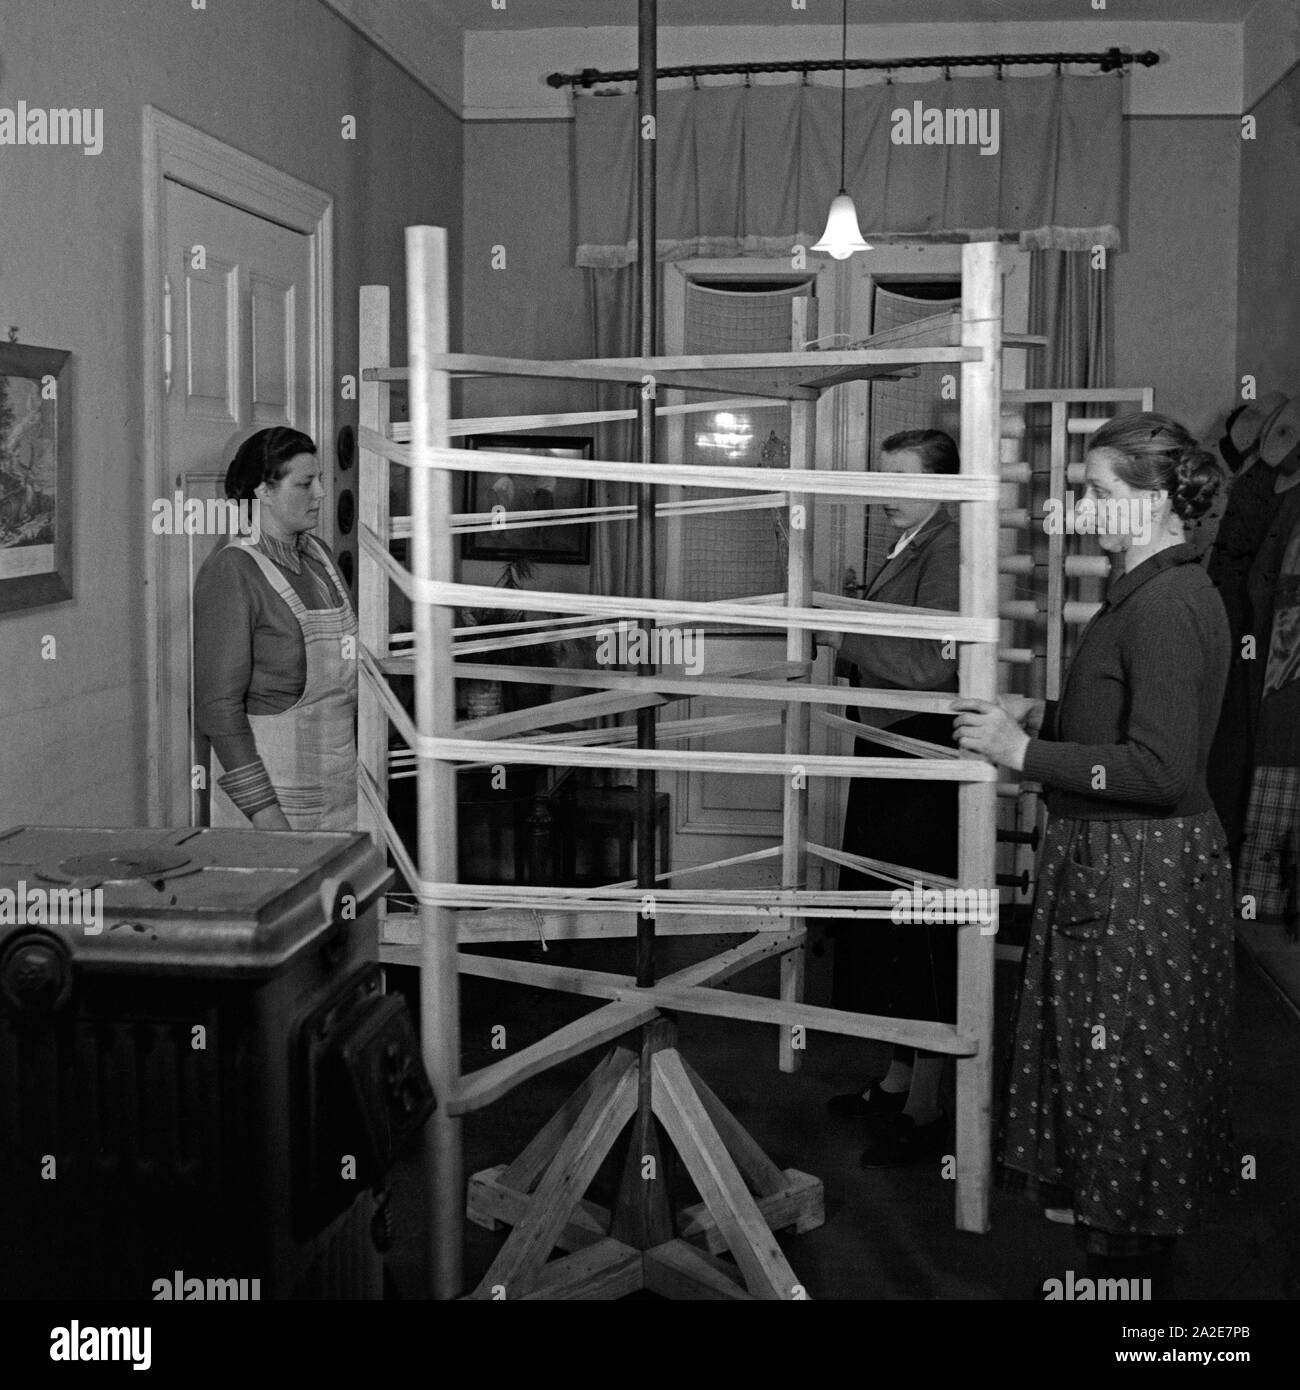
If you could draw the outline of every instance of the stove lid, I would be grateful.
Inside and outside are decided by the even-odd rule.
[[[366,834],[277,832],[204,828],[164,829],[150,828],[18,827],[0,834],[0,939],[23,927],[43,928],[63,938],[79,966],[110,970],[164,970],[185,973],[266,974],[331,928],[340,886],[349,885],[354,899],[344,920],[361,917],[394,878]]]

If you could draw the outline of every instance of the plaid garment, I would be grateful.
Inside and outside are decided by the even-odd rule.
[[[1292,939],[1300,932],[1300,895],[1297,891],[1297,849],[1300,844],[1300,767],[1260,765],[1254,771],[1237,876],[1238,911],[1242,911],[1242,898],[1250,897],[1255,921],[1285,924]]]

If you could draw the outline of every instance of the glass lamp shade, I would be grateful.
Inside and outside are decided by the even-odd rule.
[[[838,260],[848,259],[854,252],[873,249],[862,237],[854,202],[844,189],[832,201],[825,229],[819,242],[812,247],[813,251],[824,252]]]

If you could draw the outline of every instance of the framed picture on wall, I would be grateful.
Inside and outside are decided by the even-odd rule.
[[[593,480],[490,472],[465,473],[464,511],[471,513],[493,514],[508,524],[464,535],[464,560],[525,559],[554,564],[589,564],[591,523],[508,525],[517,514],[567,510],[592,506]],[[589,436],[550,436],[487,434],[468,437],[469,448],[535,454],[559,458],[593,458],[593,439]]]
[[[0,341],[0,614],[72,599],[72,492],[66,381],[61,379],[70,352]]]

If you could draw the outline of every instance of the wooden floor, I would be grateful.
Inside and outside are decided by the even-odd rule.
[[[779,1238],[789,1262],[813,1299],[1024,1300],[1037,1282],[1076,1266],[1072,1233],[1045,1221],[1026,1200],[995,1191],[992,1232],[979,1237],[954,1230],[952,1184],[941,1179],[937,1163],[890,1171],[864,1172],[856,1161],[862,1144],[853,1124],[827,1118],[824,1100],[884,1070],[888,1049],[879,1044],[811,1034],[803,1074],[789,1077],[776,1070],[773,1030],[718,1019],[679,1017],[681,1052],[779,1165],[818,1176],[825,1183],[826,1223],[816,1231]],[[1300,1297],[1300,1119],[1294,1102],[1300,1071],[1300,1025],[1239,951],[1234,1059],[1234,1120],[1241,1153],[1256,1155],[1258,1174],[1235,1203],[1225,1203],[1203,1231],[1181,1242],[1177,1259],[1178,1297],[1199,1300],[1271,1300]],[[466,1173],[509,1162],[592,1069],[597,1053],[535,1078],[465,1123]],[[503,1023],[512,1052],[585,1010],[581,999],[462,977],[466,1071],[501,1057],[491,1049],[492,1027]],[[399,1291],[419,1287],[421,1252],[414,1164],[408,1159],[394,1175],[397,1242],[390,1264]],[[485,1273],[505,1238],[469,1225],[465,1274],[471,1286]],[[624,1156],[618,1145],[590,1188],[593,1201],[610,1202]],[[621,968],[620,945],[582,945],[581,963],[597,968]],[[809,958],[809,1002],[824,1002],[829,981],[829,956]],[[1005,1035],[1017,967],[999,965],[1000,1033]],[[697,942],[662,942],[665,970],[706,952]],[[698,1200],[680,1169],[673,1177],[677,1209]],[[775,992],[775,967],[768,980],[757,970],[744,983]]]

